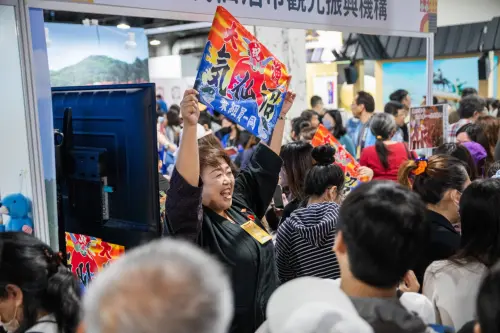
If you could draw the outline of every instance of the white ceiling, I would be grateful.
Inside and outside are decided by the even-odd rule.
[[[500,16],[500,0],[438,0],[438,26],[444,26],[461,24],[488,21],[497,16]]]

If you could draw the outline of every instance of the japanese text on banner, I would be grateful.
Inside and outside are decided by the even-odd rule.
[[[217,10],[202,58],[194,88],[200,92],[200,101],[210,109],[217,111],[265,141],[269,140],[280,114],[291,77],[282,63],[277,59],[225,9],[219,5]]]
[[[276,10],[282,7],[286,9],[290,12],[294,12],[313,13],[319,15],[341,16],[346,17],[350,16],[364,20],[374,20],[387,21],[387,16],[388,0],[193,0],[197,2],[204,1],[209,3],[216,2],[220,4],[233,3],[237,5],[261,8],[266,9]]]

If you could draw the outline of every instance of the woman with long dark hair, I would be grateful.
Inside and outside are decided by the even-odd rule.
[[[344,127],[342,118],[341,113],[337,110],[328,110],[323,117],[322,122],[323,124],[335,137],[353,157],[356,157],[356,148],[351,138],[347,133],[347,129]]]
[[[449,258],[456,254],[460,246],[460,233],[452,226],[460,221],[458,206],[462,193],[471,182],[467,172],[465,164],[461,161],[453,157],[445,155],[433,155],[429,159],[409,160],[401,166],[398,177],[399,183],[410,188],[419,195],[427,206],[426,219],[431,225],[430,244],[424,249],[424,253],[414,270],[420,284],[422,284],[425,271],[432,262]]]
[[[9,333],[41,332],[46,333],[75,333],[79,321],[80,299],[80,289],[79,284],[73,274],[62,264],[60,255],[53,252],[51,248],[36,238],[27,234],[6,232],[0,234],[0,319],[4,329]]]
[[[391,140],[397,129],[395,119],[392,115],[385,113],[378,113],[372,117],[371,124],[371,130],[376,138],[375,146],[371,146],[363,149],[360,159],[360,165],[368,167],[374,171],[373,180],[388,180],[397,181],[399,167],[412,156],[405,143],[397,142]]]
[[[284,190],[289,193],[288,198],[289,203],[285,207],[282,214],[281,221],[285,220],[299,207],[306,196],[304,188],[304,182],[307,172],[313,167],[313,159],[311,153],[313,150],[312,144],[302,141],[294,141],[282,146],[280,152],[280,156],[283,161],[283,165],[281,175],[281,185]]]
[[[340,277],[340,270],[335,255],[331,250],[334,242],[339,209],[344,190],[345,176],[341,168],[334,163],[335,150],[330,144],[313,148],[312,155],[315,164],[306,174],[304,190],[306,207],[298,209],[279,226],[276,241],[276,260],[280,281],[284,283],[297,277],[308,276],[336,279]]]
[[[447,260],[437,261],[430,265],[425,274],[423,289],[423,293],[431,300],[435,307],[438,323],[458,329],[475,318],[475,302],[480,284],[487,271],[500,259],[500,179],[486,179],[473,182],[463,193],[460,200],[460,214],[462,227],[461,244],[457,254]]]

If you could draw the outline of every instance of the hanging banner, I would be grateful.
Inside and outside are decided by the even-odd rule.
[[[356,160],[344,147],[322,124],[320,124],[316,133],[312,140],[311,144],[315,147],[327,144],[331,145],[336,149],[335,158],[335,162],[343,171],[345,175],[345,194],[349,193],[354,188],[361,182],[366,180],[361,178],[357,171],[360,166]]]
[[[98,238],[85,235],[77,234],[66,232],[66,245],[67,263],[73,274],[75,274],[80,282],[83,289],[87,288],[89,283],[94,279],[95,275],[115,259],[124,254],[125,250],[124,246],[108,243]]]
[[[277,26],[291,28],[313,29],[314,28],[326,30],[342,30],[342,28],[355,32],[381,34],[385,31],[390,32],[399,32],[399,36],[411,32],[437,32],[437,0],[174,0],[169,1],[161,0],[83,0],[97,4],[176,12],[187,14],[211,15],[214,11],[216,6],[222,4],[245,24]],[[203,20],[199,17],[192,20]]]
[[[217,111],[263,140],[268,141],[279,117],[291,77],[282,63],[277,59],[223,7],[218,6],[201,61],[194,88],[200,93],[199,100],[209,108]]]

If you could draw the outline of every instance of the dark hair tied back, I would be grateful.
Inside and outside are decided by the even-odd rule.
[[[312,156],[315,162],[315,165],[324,166],[330,165],[334,163],[335,162],[335,158],[334,156],[336,152],[335,148],[330,145],[323,145],[321,146],[315,147],[312,152]]]

